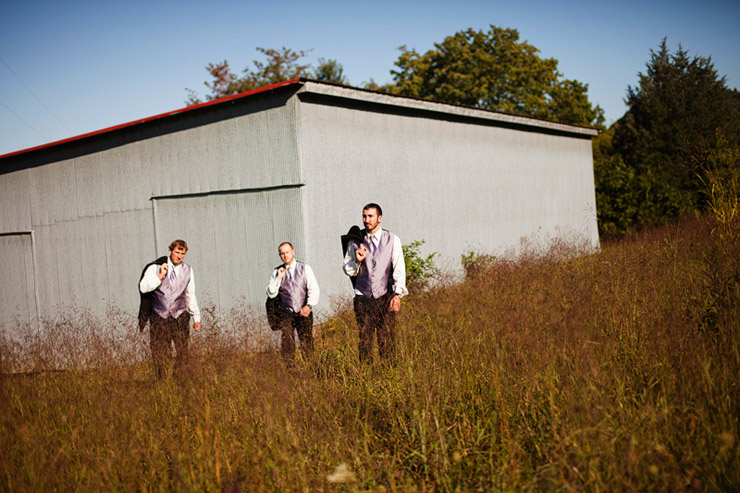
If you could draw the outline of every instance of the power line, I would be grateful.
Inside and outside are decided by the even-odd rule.
[[[10,107],[1,100],[0,99],[0,104],[1,104],[21,121],[37,134],[44,139],[48,140],[48,138],[27,122],[19,115],[13,111]]]
[[[20,77],[8,64],[0,55],[0,60],[8,69],[20,82],[35,98],[39,102],[58,122],[61,125],[71,134],[73,133],[48,107],[25,83]],[[10,109],[4,103],[3,103],[6,108]],[[29,124],[24,121],[24,123]]]

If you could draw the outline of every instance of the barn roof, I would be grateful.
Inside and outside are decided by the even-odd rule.
[[[203,108],[217,106],[231,101],[254,97],[283,87],[295,85],[304,86],[298,90],[305,94],[312,94],[406,108],[412,110],[430,111],[463,117],[488,120],[518,126],[527,126],[562,133],[579,135],[585,137],[597,136],[598,132],[596,128],[561,123],[539,118],[498,111],[465,106],[394,94],[362,88],[357,88],[305,78],[296,78],[256,89],[167,112],[48,143],[0,155],[0,160],[58,146],[159,120],[170,118]]]

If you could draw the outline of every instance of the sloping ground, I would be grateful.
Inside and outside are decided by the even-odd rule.
[[[717,242],[706,222],[688,221],[604,245],[600,254],[578,257],[555,246],[547,257],[524,259],[517,263],[483,262],[463,284],[450,284],[406,299],[399,319],[396,361],[388,364],[359,365],[357,355],[357,336],[352,314],[347,311],[323,326],[314,356],[287,368],[277,354],[247,354],[244,339],[219,337],[216,320],[196,342],[190,370],[162,382],[154,382],[143,350],[114,351],[102,343],[99,355],[111,362],[102,369],[7,378],[1,382],[0,483],[6,490],[282,490],[523,490],[736,490],[740,486],[738,430],[740,411],[740,341],[738,299],[719,290],[737,264],[729,249]],[[74,350],[60,339],[50,339],[65,351]]]

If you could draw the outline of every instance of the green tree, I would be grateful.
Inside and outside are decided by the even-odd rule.
[[[347,85],[349,83],[347,78],[344,74],[343,66],[338,61],[331,59],[327,60],[323,58],[318,58],[318,66],[313,71],[313,77],[318,80],[328,82]]]
[[[655,207],[642,219],[651,222],[667,219],[688,211],[705,209],[706,197],[701,177],[710,164],[709,158],[716,148],[718,139],[733,148],[738,147],[740,132],[740,107],[736,91],[731,91],[726,87],[725,78],[718,75],[710,57],[695,56],[691,58],[680,45],[676,53],[670,54],[664,38],[656,52],[652,50],[646,73],[638,73],[639,83],[637,87],[628,87],[626,102],[629,108],[625,115],[614,126],[614,151],[620,155],[626,165],[632,168],[648,188],[661,191],[653,200]]]
[[[637,177],[633,168],[625,164],[621,156],[613,151],[612,142],[614,130],[610,128],[595,138],[593,143],[595,193],[599,231],[601,234],[614,235],[633,230],[638,221],[638,213],[640,206],[637,191]]]
[[[257,47],[256,49],[266,57],[266,61],[253,60],[254,69],[245,68],[241,78],[231,71],[227,59],[219,63],[209,63],[205,68],[213,78],[212,82],[205,81],[204,85],[209,88],[210,94],[205,95],[205,100],[208,101],[230,95],[251,90],[260,87],[296,78],[309,76],[309,64],[299,63],[307,55],[307,51],[296,51],[283,47],[279,50]],[[189,95],[186,104],[191,105],[203,102],[194,90],[186,89]]]
[[[505,29],[491,25],[488,32],[468,29],[447,37],[423,55],[401,46],[401,54],[395,64],[398,69],[390,71],[395,81],[382,89],[394,93],[477,107],[557,120],[567,123],[587,125],[603,125],[603,109],[591,106],[586,94],[588,85],[576,81],[564,80],[557,70],[558,61],[552,58],[540,58],[538,48],[520,40],[516,29]]]

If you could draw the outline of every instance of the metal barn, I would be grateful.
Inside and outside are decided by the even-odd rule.
[[[424,239],[426,252],[438,252],[441,267],[458,270],[461,254],[470,250],[498,254],[517,252],[525,241],[546,242],[556,237],[598,249],[591,141],[595,130],[519,116],[378,93],[304,79],[297,79],[0,157],[0,308],[4,324],[52,316],[61,306],[85,307],[100,315],[110,304],[134,312],[138,306],[137,283],[143,264],[167,252],[169,241],[183,237],[191,247],[185,260],[193,266],[199,303],[222,313],[245,302],[258,310],[264,300],[264,289],[272,268],[279,263],[276,246],[284,240],[295,244],[297,258],[312,264],[322,290],[318,314],[330,313],[334,300],[351,298],[351,287],[341,270],[340,235],[360,222],[362,205],[373,200],[384,208],[383,226],[399,235],[404,244]]]

